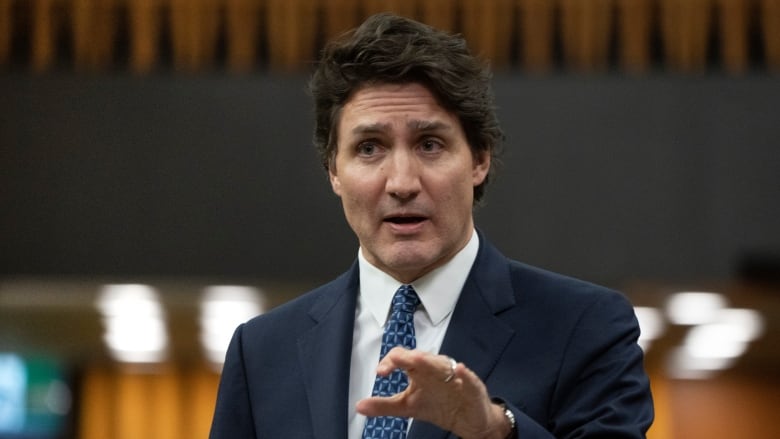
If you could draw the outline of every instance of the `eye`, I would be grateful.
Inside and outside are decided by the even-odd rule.
[[[425,138],[421,143],[420,148],[422,152],[428,153],[432,153],[439,152],[444,146],[442,142],[437,139],[433,138]]]
[[[363,141],[358,144],[356,148],[358,155],[365,156],[371,156],[377,153],[379,148],[378,144],[374,141]]]

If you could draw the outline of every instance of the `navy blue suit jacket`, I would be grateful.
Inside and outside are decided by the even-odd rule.
[[[504,400],[516,416],[519,436],[525,439],[548,438],[642,438],[654,418],[648,379],[643,368],[643,354],[636,342],[639,332],[631,304],[617,292],[535,268],[507,259],[481,236],[480,250],[459,299],[440,351],[466,364],[485,382],[490,396]],[[350,270],[335,280],[242,325],[235,332],[225,359],[210,439],[273,438],[346,438],[350,359],[359,282],[357,262]],[[413,421],[408,439],[455,437],[427,422]]]

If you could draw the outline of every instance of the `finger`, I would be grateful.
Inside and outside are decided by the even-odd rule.
[[[389,351],[379,363],[377,369],[377,373],[384,375],[388,374],[397,369],[402,369],[405,371],[414,370],[425,366],[425,356],[431,354],[416,350],[411,350],[401,347],[395,347]]]
[[[456,370],[456,376],[463,380],[464,384],[467,388],[466,390],[481,390],[484,386],[480,378],[470,369],[461,363],[458,366]]]
[[[368,417],[385,416],[412,417],[413,415],[407,406],[403,403],[403,399],[396,395],[388,397],[371,397],[363,399],[357,402],[356,407],[357,412]]]
[[[454,373],[457,363],[452,359],[444,355],[438,355],[422,351],[399,348],[395,348],[390,351],[378,365],[377,373],[386,375],[399,368],[404,370],[408,375],[433,380],[439,380],[446,381],[449,376],[450,379],[454,378]]]
[[[434,355],[430,354],[421,360],[415,368],[409,367],[410,375],[419,379],[425,379],[428,383],[447,384],[457,378],[457,369],[464,366],[453,359],[445,355]]]
[[[457,372],[458,364],[452,357],[447,357],[448,362],[449,370],[446,377],[445,377],[443,382],[448,383],[457,376]]]
[[[382,358],[377,367],[376,371],[378,375],[385,376],[397,369],[407,369],[411,363],[406,357],[410,350],[403,347],[394,347]]]

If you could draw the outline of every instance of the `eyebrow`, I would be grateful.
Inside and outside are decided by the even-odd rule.
[[[454,128],[451,125],[437,120],[429,121],[431,120],[412,120],[407,123],[407,127],[415,129],[419,131],[450,131]]]
[[[436,120],[421,120],[415,119],[407,122],[407,127],[417,131],[452,131],[453,127],[449,124]],[[372,124],[365,124],[354,127],[351,131],[354,134],[378,133],[390,130],[391,125],[386,123],[374,123]]]
[[[390,124],[378,123],[372,124],[364,124],[355,126],[351,131],[354,134],[362,134],[380,132],[386,131],[390,128]]]

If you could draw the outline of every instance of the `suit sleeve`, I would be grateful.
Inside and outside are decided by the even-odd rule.
[[[228,348],[219,386],[215,410],[210,432],[209,439],[256,438],[247,383],[247,377],[242,349],[242,342],[243,324],[236,329]]]
[[[515,413],[518,436],[524,439],[588,438],[643,439],[653,419],[653,404],[648,379],[643,366],[643,354],[636,342],[639,334],[639,327],[631,305],[622,295],[612,293],[593,303],[583,311],[569,338],[551,405],[550,424],[544,427],[516,407],[508,406]]]
[[[585,309],[571,336],[559,374],[558,388],[555,393],[553,404],[554,410],[553,430],[557,437],[574,438],[643,438],[654,417],[652,398],[648,378],[644,370],[642,349],[638,346],[639,326],[631,305],[622,295],[614,293],[605,296]]]

